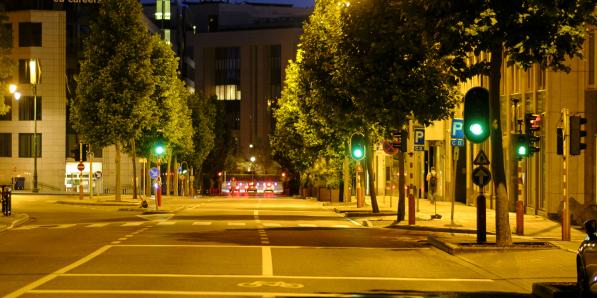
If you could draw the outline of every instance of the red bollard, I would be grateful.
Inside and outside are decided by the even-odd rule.
[[[157,203],[158,207],[161,207],[162,195],[161,186],[158,186],[156,190],[157,191],[156,196]]]
[[[415,201],[413,193],[412,195],[412,191],[413,190],[409,191],[408,200],[409,203],[408,208],[408,224],[410,225],[414,225],[415,223]]]

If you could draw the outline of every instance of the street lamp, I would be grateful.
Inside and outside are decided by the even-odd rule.
[[[9,86],[9,90],[10,94],[12,94],[17,101],[20,99],[21,95],[21,93],[17,90],[17,86],[14,84],[10,84]]]
[[[34,58],[29,60],[29,80],[33,90],[34,100],[33,104],[34,108],[34,134],[33,139],[34,161],[33,186],[32,192],[36,193],[39,192],[38,185],[37,160],[38,155],[37,142],[38,137],[37,132],[37,86],[40,82],[40,78],[41,72],[39,61]]]

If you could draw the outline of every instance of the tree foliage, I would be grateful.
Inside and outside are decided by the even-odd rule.
[[[516,1],[505,1],[495,0],[475,1],[409,0],[404,2],[412,21],[423,24],[420,34],[438,44],[439,55],[450,58],[450,72],[464,79],[477,75],[488,75],[490,82],[491,121],[493,128],[491,136],[493,180],[497,194],[496,215],[497,245],[506,246],[512,243],[508,218],[507,194],[500,114],[500,83],[503,58],[508,66],[516,64],[525,69],[536,63],[552,69],[568,71],[570,68],[566,64],[567,59],[581,56],[580,50],[585,39],[587,24],[595,23],[594,12],[597,0],[556,1],[530,0]],[[469,58],[486,52],[492,58],[487,60]]]
[[[14,70],[15,66],[15,62],[10,56],[10,51],[12,47],[12,33],[7,26],[0,26],[0,91],[1,89],[0,95],[4,95],[8,88],[8,80],[12,77]],[[5,105],[3,97],[0,100],[0,116],[10,112],[10,106]],[[4,7],[0,4],[0,25],[7,21],[8,17],[4,13]]]

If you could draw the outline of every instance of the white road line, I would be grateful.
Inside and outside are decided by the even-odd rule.
[[[282,225],[278,223],[263,223],[264,226],[269,227],[279,227]]]
[[[90,224],[84,227],[92,228],[103,227],[104,227],[110,224],[108,223],[93,223],[95,224]]]
[[[198,225],[205,226],[210,225],[213,223],[211,222],[193,222],[193,225]]]
[[[244,226],[247,224],[243,222],[238,223],[240,222],[228,222],[227,225],[232,226]]]
[[[28,226],[23,226],[12,229],[14,230],[28,230],[37,228],[41,227],[38,225],[26,225]]]
[[[454,282],[493,282],[500,281],[503,279],[477,278],[435,278],[413,277],[392,277],[356,276],[311,276],[295,275],[289,276],[277,275],[273,275],[269,278],[284,279],[302,279],[325,280],[367,280],[374,281],[378,280],[389,281],[431,281]],[[267,276],[261,275],[231,275],[207,274],[205,275],[183,274],[125,274],[117,273],[113,274],[91,273],[65,273],[59,275],[65,277],[153,277],[176,278],[258,278],[267,278]]]
[[[122,226],[139,226],[143,224],[145,222],[128,222],[121,225]]]
[[[335,225],[332,227],[337,228],[349,228],[349,226],[348,225],[344,225],[340,224],[341,225]]]
[[[106,251],[112,247],[111,245],[105,245],[97,250],[82,258],[62,268],[39,279],[3,297],[6,298],[15,298],[20,296],[54,279],[60,275],[72,270],[98,256]]]
[[[91,295],[95,294],[124,295],[156,296],[168,295],[169,296],[175,295],[182,296],[194,296],[198,297],[203,296],[215,296],[244,297],[353,297],[354,295],[338,294],[304,293],[267,292],[220,292],[198,291],[170,291],[148,290],[34,290],[29,292],[35,294],[68,294]]]
[[[326,246],[269,246],[267,247],[282,249],[319,249],[323,248],[330,249],[349,249],[372,250],[390,250],[394,251],[399,250],[414,250],[418,251],[423,250],[431,250],[431,247],[422,247],[424,248],[416,247],[370,247],[348,246],[332,246],[334,247]],[[201,248],[259,248],[264,247],[261,245],[225,245],[207,244],[203,245],[197,244],[196,245],[192,244],[122,244],[117,247],[138,247],[178,247]]]
[[[164,221],[162,222],[158,222],[157,225],[172,225],[176,224],[176,222],[168,221]]]
[[[317,227],[317,225],[315,224],[298,224],[298,226],[303,227]]]
[[[58,225],[54,227],[50,227],[48,228],[55,229],[63,229],[73,227],[77,225],[78,224],[60,224],[62,225]]]
[[[265,276],[273,276],[273,267],[271,249],[269,246],[266,246],[262,247],[262,275]]]

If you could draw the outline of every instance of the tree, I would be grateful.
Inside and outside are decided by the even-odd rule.
[[[203,172],[210,177],[215,177],[219,171],[224,171],[228,169],[226,162],[233,153],[235,146],[232,132],[231,121],[226,121],[228,120],[225,103],[226,102],[217,100],[214,96],[209,99],[213,104],[214,111],[213,120],[214,121],[213,128],[213,146],[205,160],[202,168]],[[202,115],[201,111],[206,110],[202,108],[197,110],[197,115]],[[203,132],[199,132],[196,136],[198,137]]]
[[[369,153],[380,139],[389,136],[391,131],[408,123],[409,119],[414,118],[424,123],[449,117],[452,110],[459,101],[455,88],[457,81],[454,76],[444,70],[445,58],[440,57],[431,43],[413,33],[418,29],[415,24],[409,24],[397,1],[381,0],[348,2],[329,0],[317,2],[315,9],[304,29],[299,48],[302,53],[302,59],[296,62],[300,65],[301,108],[318,116],[307,119],[317,127],[324,127],[332,137],[325,140],[334,144],[338,152],[344,152],[344,142],[355,132],[361,132],[367,137]],[[373,186],[372,159],[369,155],[366,162],[371,184]],[[374,190],[371,194],[373,212],[379,212]]]
[[[206,99],[202,94],[196,93],[188,98],[192,114],[191,114],[194,130],[193,141],[195,145],[193,152],[188,157],[192,160],[191,164],[197,171],[199,177],[201,177],[204,170],[204,164],[212,151],[215,147],[216,141],[220,144],[231,140],[231,136],[220,135],[216,138],[215,128],[216,126],[216,104],[217,100],[215,96]],[[213,170],[217,168],[209,168]]]
[[[492,127],[491,140],[493,160],[491,164],[493,180],[497,196],[496,205],[496,241],[498,246],[510,246],[512,241],[508,217],[508,202],[500,114],[500,86],[503,58],[509,66],[516,64],[527,70],[533,63],[556,70],[568,71],[569,67],[565,65],[566,59],[578,56],[586,34],[586,24],[595,23],[593,12],[597,3],[595,0],[555,1],[532,0],[512,1],[491,0],[477,1],[410,0],[404,2],[412,22],[423,24],[420,34],[437,43],[439,54],[444,57],[452,57],[450,71],[464,80],[476,75],[485,75],[489,77],[490,106]],[[489,61],[469,58],[486,52],[491,57]]]
[[[100,5],[98,16],[91,22],[89,35],[84,42],[83,57],[80,62],[81,70],[77,80],[77,93],[71,106],[71,119],[75,129],[85,141],[101,147],[112,145],[116,145],[116,200],[120,200],[121,189],[120,180],[120,151],[123,145],[138,137],[143,129],[148,126],[152,120],[152,112],[156,107],[150,97],[154,90],[154,78],[150,59],[152,48],[150,36],[141,19],[142,14],[140,2],[133,0],[104,0]]]
[[[3,97],[5,92],[8,88],[7,81],[13,74],[14,69],[15,65],[15,61],[10,57],[10,51],[12,47],[12,32],[10,32],[8,27],[4,26],[0,26],[0,88],[2,97],[0,100],[0,115],[4,115],[10,111],[10,106],[5,105]],[[0,24],[3,24],[8,18],[4,13],[4,7],[0,4]]]

